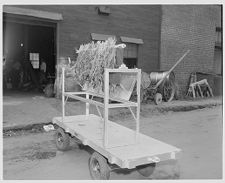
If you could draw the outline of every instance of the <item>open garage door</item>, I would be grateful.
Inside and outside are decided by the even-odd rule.
[[[56,59],[56,31],[57,23],[40,20],[36,18],[32,18],[28,16],[16,15],[5,13],[3,15],[3,56],[4,60],[3,77],[3,86],[4,92],[13,90],[16,91],[42,91],[45,86],[50,82],[54,82],[55,69]]]

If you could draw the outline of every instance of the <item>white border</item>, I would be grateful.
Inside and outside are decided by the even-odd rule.
[[[60,5],[61,4],[122,4],[175,4],[220,4],[224,5],[222,0],[209,0],[205,1],[201,0],[187,0],[177,1],[171,0],[167,1],[163,0],[152,1],[140,0],[139,1],[135,0],[104,0],[97,0],[99,1],[93,0],[76,0],[74,1],[70,0],[70,1],[66,0],[62,1],[56,0],[50,0],[46,1],[42,0],[37,1],[25,0],[19,0],[21,1],[15,0],[1,0],[1,7],[0,5],[1,15],[0,17],[1,23],[0,27],[1,31],[0,36],[0,40],[2,40],[2,5],[23,4],[40,4],[38,5],[56,4]],[[224,139],[223,142],[223,179],[219,180],[210,179],[200,180],[196,180],[192,179],[188,180],[134,180],[124,181],[120,180],[116,181],[106,181],[109,182],[140,182],[144,183],[155,182],[159,183],[172,182],[170,183],[179,182],[190,183],[194,182],[203,183],[216,182],[221,183],[225,181],[224,158]],[[2,130],[0,132],[1,137],[0,138],[0,147],[1,151],[0,156],[0,180],[2,183],[3,164],[2,159],[3,161],[3,151]],[[0,111],[1,117],[0,124],[1,130],[2,128],[3,115],[2,106],[2,98],[1,96],[0,98]],[[89,181],[73,180],[65,182],[93,182],[92,180]],[[48,181],[44,180],[44,182],[64,182],[66,181],[64,180]],[[0,58],[2,61],[2,45],[1,43],[0,50]],[[1,87],[0,94],[2,96],[2,78],[1,76],[0,87]],[[0,62],[0,73],[2,77],[2,62]],[[23,180],[21,181],[9,181],[12,182],[24,182]],[[225,132],[224,128],[224,124],[223,127],[223,138],[224,136],[224,132]],[[26,181],[29,182],[40,182],[38,181]],[[224,97],[223,99],[223,103],[225,102]],[[224,17],[223,19],[223,26],[224,24]],[[223,74],[223,79],[224,77],[224,72]],[[223,96],[224,96],[224,90],[223,92]],[[223,112],[224,110],[224,105],[223,107]],[[10,182],[8,181],[3,181],[6,182]],[[223,80],[223,84],[225,83]],[[223,68],[224,70],[224,65]],[[210,164],[209,167],[210,169]]]

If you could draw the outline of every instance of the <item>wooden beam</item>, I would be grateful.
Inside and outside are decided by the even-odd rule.
[[[123,72],[128,73],[138,73],[140,69],[128,69],[124,68],[126,69],[123,68],[119,69],[121,68],[117,69],[104,69],[109,71],[107,72],[114,73],[125,73]]]
[[[65,83],[64,79],[65,75],[65,69],[63,66],[62,71],[61,77],[62,83],[62,122],[64,122],[65,114],[65,100],[64,102],[65,98],[65,94],[64,96],[65,92]]]
[[[86,116],[89,116],[89,112],[90,106],[89,102],[86,102]],[[86,94],[86,99],[89,100],[89,94]]]
[[[129,107],[137,107],[137,104],[133,102],[127,102],[125,103],[116,103],[108,104],[108,108],[116,108]]]
[[[88,103],[96,105],[98,105],[98,106],[103,108],[104,107],[103,103],[98,102],[93,100],[84,98],[76,95],[70,94],[69,95],[66,91],[64,95],[69,97],[75,99]]]
[[[63,20],[63,18],[62,14],[58,13],[56,13],[44,11],[35,10],[31,9],[21,8],[17,7],[9,6],[4,5],[3,8],[3,12],[6,13],[20,15],[30,16],[40,18],[53,20],[58,21]]]
[[[141,71],[139,68],[138,72],[137,81],[137,106],[136,111],[137,109],[136,114],[136,143],[139,143],[139,139],[140,123],[140,102],[141,104],[140,98],[141,82]]]
[[[125,42],[129,43],[140,44],[144,44],[143,40],[142,39],[132,38],[121,36],[120,39],[121,37],[121,41],[127,43]]]
[[[115,36],[113,35],[109,35],[101,34],[91,33],[91,36],[92,40],[100,41],[104,41],[111,37],[111,38],[115,38]]]
[[[107,69],[105,69],[104,76],[104,92],[105,90],[104,99],[104,131],[103,136],[104,134],[103,142],[104,148],[107,148],[108,144],[108,112],[109,108],[108,110],[109,100],[109,73]]]

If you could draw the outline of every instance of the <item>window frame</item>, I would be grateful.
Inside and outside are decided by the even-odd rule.
[[[215,45],[215,49],[222,49],[222,36],[223,38],[222,31],[222,27],[216,27],[216,36]]]
[[[127,45],[126,46],[124,49],[123,62],[129,67],[127,68],[132,68],[137,67],[139,58],[138,57],[139,49],[139,45],[144,44],[143,40],[141,39],[127,37],[121,36],[120,39],[121,37],[121,42],[122,42]],[[129,50],[133,50],[134,52],[134,49],[136,53],[132,54],[132,51],[130,55],[129,53]]]

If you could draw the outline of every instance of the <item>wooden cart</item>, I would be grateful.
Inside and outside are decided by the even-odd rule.
[[[125,168],[130,169],[137,168],[137,169],[141,175],[148,176],[153,172],[155,166],[158,162],[177,158],[177,154],[182,150],[145,135],[139,132],[140,108],[140,89],[141,69],[105,69],[104,76],[104,95],[102,95],[90,92],[64,92],[64,70],[63,68],[62,75],[62,116],[53,118],[53,123],[58,125],[59,127],[56,132],[55,138],[57,147],[60,150],[65,150],[68,148],[71,137],[79,140],[82,144],[90,147],[95,151],[91,156],[89,160],[89,168],[92,179],[109,179],[110,173],[115,167],[120,168]],[[118,73],[123,74],[132,73],[136,75],[137,89],[137,102],[133,102],[119,98],[112,98],[109,94],[109,77],[110,73]],[[108,119],[109,113],[109,109],[116,108],[120,108],[123,107],[128,107],[136,123],[136,130],[133,130],[113,122]],[[68,98],[71,98],[82,101],[86,104],[86,113],[83,115],[69,116],[65,116],[65,105]],[[99,115],[90,114],[89,111],[90,104],[95,105]],[[104,99],[103,103],[95,99],[97,97]],[[103,111],[103,115],[101,114],[100,107]]]

